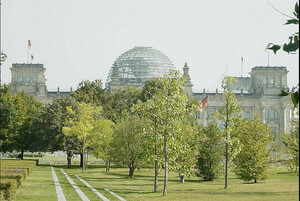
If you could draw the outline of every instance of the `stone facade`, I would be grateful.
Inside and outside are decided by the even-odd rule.
[[[259,67],[254,67],[250,73],[251,77],[237,77],[238,81],[232,84],[228,88],[233,91],[234,91],[237,99],[237,103],[242,106],[242,116],[249,119],[254,117],[252,116],[259,113],[264,123],[266,123],[271,128],[271,132],[275,135],[278,135],[280,131],[290,132],[291,122],[293,107],[289,96],[282,97],[277,95],[283,90],[287,90],[287,71],[286,67],[265,67],[261,66]],[[209,102],[203,112],[197,114],[196,117],[199,123],[205,125],[213,119],[212,113],[218,111],[223,104],[222,101],[222,92],[210,93],[206,93],[203,90],[203,93],[193,93],[192,97],[200,101],[204,99],[208,94],[209,98]],[[218,121],[219,126],[222,127],[222,122]]]
[[[286,67],[270,67],[258,66],[253,68],[250,73],[250,77],[237,77],[238,81],[229,86],[229,89],[235,92],[238,104],[242,105],[242,114],[244,118],[252,118],[255,113],[260,114],[263,121],[265,123],[271,128],[273,134],[277,134],[281,131],[289,132],[291,126],[290,122],[291,122],[293,106],[289,97],[282,97],[277,95],[283,90],[288,90],[287,81],[287,71]],[[11,80],[11,89],[12,93],[16,93],[23,90],[23,91],[36,97],[36,99],[46,104],[51,103],[54,97],[58,97],[69,96],[72,91],[61,92],[58,87],[57,91],[48,91],[47,89],[45,75],[45,69],[43,64],[12,64],[11,71],[12,75]],[[212,113],[217,111],[223,105],[221,96],[222,92],[209,93],[204,91],[201,93],[193,93],[192,87],[193,87],[189,73],[189,68],[186,62],[183,68],[183,74],[186,78],[186,85],[185,92],[187,92],[191,98],[195,98],[201,102],[208,94],[209,98],[209,102],[203,111],[195,116],[200,124],[206,125],[213,118]],[[112,65],[111,79],[108,86],[105,86],[112,91],[123,86],[130,86],[138,88],[143,86],[146,80],[138,80],[131,78],[124,78],[120,77],[120,70],[116,62]],[[222,127],[223,123],[219,121],[217,121],[220,127]]]
[[[11,65],[13,66],[10,68],[11,72],[11,79],[10,88],[12,93],[14,94],[20,91],[23,91],[28,94],[35,96],[36,99],[45,104],[51,103],[54,97],[58,97],[68,96],[70,93],[70,91],[64,92],[60,92],[59,87],[57,91],[48,91],[47,88],[46,84],[45,73],[46,69],[43,64],[29,64],[21,63],[23,64],[16,63]]]

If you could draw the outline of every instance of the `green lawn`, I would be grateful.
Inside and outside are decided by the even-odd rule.
[[[232,175],[229,180],[229,188],[224,190],[224,182],[222,177],[219,181],[209,182],[202,182],[197,178],[186,179],[186,183],[180,183],[177,174],[173,173],[169,173],[168,194],[166,197],[162,197],[163,179],[163,173],[159,178],[159,193],[153,193],[153,169],[146,169],[136,170],[134,179],[128,178],[128,168],[112,168],[110,172],[106,173],[104,167],[94,166],[90,165],[87,171],[82,175],[81,170],[77,165],[72,169],[67,169],[66,166],[55,166],[55,171],[62,186],[66,199],[71,201],[81,200],[59,169],[62,168],[67,172],[72,179],[87,196],[91,200],[100,200],[97,196],[74,176],[76,174],[82,178],[112,201],[118,200],[102,189],[107,188],[129,201],[162,200],[225,200],[257,200],[268,200],[272,201],[281,200],[299,200],[299,177],[293,173],[289,173],[284,167],[275,167],[271,169],[271,174],[270,179],[265,182],[260,182],[256,184],[250,183],[246,184],[241,180]],[[51,170],[49,166],[38,166],[29,177],[25,181],[22,187],[16,192],[15,201],[28,200],[56,200],[55,190],[52,178]]]

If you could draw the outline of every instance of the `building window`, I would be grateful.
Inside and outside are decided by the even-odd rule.
[[[29,74],[26,74],[25,77],[25,83],[28,84],[30,79],[29,76]]]
[[[251,112],[250,111],[246,111],[245,114],[245,118],[247,119],[251,119]]]
[[[36,83],[37,77],[37,75],[36,74],[32,74],[31,77],[32,82],[35,83]]]
[[[200,111],[197,111],[196,118],[199,119],[200,119],[201,115],[200,117]]]
[[[267,119],[277,119],[278,117],[278,112],[275,110],[271,109],[267,111],[266,116]]]
[[[275,82],[275,86],[280,87],[280,77],[276,77]]]
[[[18,77],[17,80],[18,83],[22,83],[23,77],[22,79],[22,74],[18,74],[17,77]]]
[[[263,78],[264,87],[265,85],[266,87],[267,82],[267,78]]]
[[[213,111],[211,110],[207,110],[207,117],[208,119],[212,119],[213,117]]]

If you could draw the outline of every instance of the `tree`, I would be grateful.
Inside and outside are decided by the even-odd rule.
[[[111,154],[111,143],[114,131],[114,125],[115,125],[112,121],[105,119],[101,119],[96,121],[93,123],[93,128],[89,137],[89,141],[90,141],[89,145],[90,153],[98,158],[100,158],[105,161],[106,167],[106,172],[108,172],[110,167],[111,157],[110,152]]]
[[[233,130],[235,129],[236,122],[238,121],[240,114],[241,110],[240,106],[236,103],[237,100],[235,96],[235,93],[229,90],[228,89],[228,85],[236,81],[236,78],[229,77],[225,77],[222,81],[222,88],[224,89],[224,93],[222,95],[222,100],[224,105],[219,109],[218,113],[219,119],[224,121],[223,139],[225,143],[225,190],[228,186],[228,171],[229,161],[236,153],[239,149],[238,150],[239,145],[239,141],[237,137],[236,139],[233,134]]]
[[[113,158],[116,163],[126,164],[129,169],[129,177],[132,178],[134,177],[134,172],[136,168],[140,168],[144,160],[143,155],[143,148],[145,144],[144,131],[144,124],[142,119],[137,116],[124,111],[122,115],[122,118],[117,121],[115,130],[113,138],[111,145],[113,150],[112,151]]]
[[[15,98],[16,97],[11,94],[9,87],[5,85],[0,89],[1,93],[0,100],[0,131],[1,129],[0,136],[0,142],[1,152],[13,151],[13,147],[12,145],[13,141],[13,137],[16,132],[21,124],[21,119],[22,121],[21,115],[19,115],[18,105],[21,104],[19,100]]]
[[[81,153],[83,156],[83,161],[82,171],[83,173],[86,168],[85,160],[86,150],[87,146],[88,148],[89,143],[88,139],[91,134],[91,131],[94,129],[93,124],[95,120],[100,119],[100,116],[102,109],[100,106],[93,106],[90,104],[83,103],[79,103],[78,108],[79,109],[74,111],[71,107],[67,107],[68,116],[67,118],[66,125],[67,126],[63,127],[63,133],[67,136],[76,136],[78,140],[81,144]]]
[[[16,108],[18,119],[15,123],[14,127],[13,132],[10,133],[10,143],[11,141],[10,148],[12,150],[17,150],[21,151],[21,158],[23,161],[24,151],[27,150],[33,151],[36,148],[33,146],[35,141],[37,140],[34,136],[34,135],[31,131],[31,127],[34,120],[39,114],[41,112],[43,105],[39,102],[32,96],[24,93],[25,92],[20,92],[15,95],[14,96],[14,101],[16,104]]]
[[[266,180],[268,175],[267,173],[267,169],[269,166],[269,160],[271,147],[269,146],[271,141],[270,130],[259,118],[257,115],[254,119],[244,119],[241,121],[239,123],[236,135],[239,137],[241,145],[241,149],[239,153],[235,157],[233,160],[235,166],[234,171],[239,177],[245,181],[249,181],[253,180],[255,184],[259,180]]]
[[[68,96],[58,99],[54,99],[52,103],[45,106],[43,110],[39,116],[35,118],[31,128],[33,135],[34,133],[34,138],[38,139],[34,146],[36,150],[46,152],[48,151],[53,152],[59,150],[64,150],[67,154],[68,168],[71,168],[71,160],[74,153],[80,153],[80,144],[76,139],[76,137],[69,136],[65,136],[62,131],[62,127],[66,126],[67,111],[66,107],[71,107],[73,111],[78,109],[78,103],[73,97]]]
[[[222,135],[221,130],[217,127],[217,123],[215,122],[210,122],[207,127],[199,126],[198,136],[198,149],[197,164],[196,169],[197,167],[197,172],[196,174],[205,181],[212,181],[218,178],[219,175],[221,170],[221,160],[222,158],[220,154],[221,153],[224,146],[222,143]]]
[[[140,110],[142,117],[144,113],[146,118],[147,118],[154,123],[150,128],[153,129],[152,134],[148,130],[148,136],[154,144],[155,150],[155,154],[154,158],[158,163],[163,159],[164,175],[164,181],[163,196],[167,195],[168,168],[175,169],[176,160],[179,154],[183,152],[183,130],[181,126],[184,118],[187,114],[188,97],[186,93],[183,92],[185,78],[175,71],[171,71],[170,73],[159,79],[162,89],[156,90],[153,96],[148,99],[145,103],[139,102],[134,110],[138,112]],[[159,150],[161,144],[163,149]],[[163,154],[158,155],[159,151]],[[159,156],[163,158],[158,159]]]
[[[287,164],[290,170],[296,172],[299,176],[299,122],[298,122],[294,120],[292,123],[293,126],[290,134],[285,134],[284,137],[283,143],[286,147],[287,149],[287,153],[291,158],[287,160]],[[296,112],[299,113],[299,110]]]
[[[271,43],[268,44],[267,49],[273,50],[274,54],[282,47],[285,52],[294,54],[299,48],[299,32],[297,32],[289,36],[289,42],[282,45],[282,46]],[[294,105],[294,107],[299,107],[299,82],[298,84],[295,88],[294,86],[290,92],[289,90],[285,91],[283,90],[280,95],[280,96],[284,96],[291,95],[291,98]],[[284,14],[284,15],[289,17],[289,18],[285,24],[286,25],[299,25],[299,7],[298,2],[296,2],[293,13],[294,17],[290,17],[290,16]],[[275,10],[277,11],[282,14],[283,14],[276,9]]]

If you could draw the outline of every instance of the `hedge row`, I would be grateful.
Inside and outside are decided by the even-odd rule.
[[[16,191],[18,187],[20,187],[25,179],[33,169],[36,165],[36,161],[32,161],[26,160],[27,161],[19,160],[15,159],[15,160],[10,159],[10,160],[5,159],[1,161],[1,200],[11,200]]]

